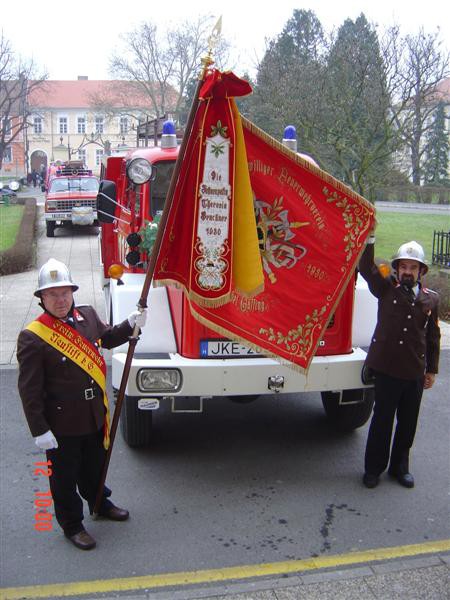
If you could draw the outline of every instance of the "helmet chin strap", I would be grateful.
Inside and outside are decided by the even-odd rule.
[[[66,319],[70,316],[72,315],[75,305],[73,300],[72,305],[67,314],[65,317],[58,317],[52,313],[47,309],[41,295],[41,301],[39,302],[39,306],[47,313],[51,316],[60,320],[62,320]]]

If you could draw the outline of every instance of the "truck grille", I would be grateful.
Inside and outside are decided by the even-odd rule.
[[[56,209],[51,209],[54,210],[63,211],[67,211],[71,210],[75,206],[81,206],[86,207],[84,206],[92,207],[95,211],[96,207],[96,198],[76,199],[58,200],[57,202]]]

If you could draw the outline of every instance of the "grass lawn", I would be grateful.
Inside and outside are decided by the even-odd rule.
[[[387,212],[377,211],[377,219],[378,223],[376,231],[376,242],[375,251],[376,257],[390,262],[391,257],[395,254],[401,244],[408,241],[415,240],[423,246],[427,262],[431,264],[434,231],[450,231],[450,206],[448,212],[441,215],[429,214],[416,214]]]
[[[0,252],[7,249],[14,245],[16,237],[21,221],[24,209],[24,205],[9,205],[11,206],[0,205]]]
[[[376,231],[376,240],[375,251],[376,259],[382,262],[386,262],[390,265],[391,258],[395,254],[402,243],[413,240],[421,244],[424,248],[426,260],[430,268],[424,280],[424,284],[440,294],[440,318],[446,321],[450,321],[450,277],[441,276],[439,272],[440,266],[431,266],[433,241],[433,231],[450,231],[450,207],[448,211],[440,215],[428,214],[416,214],[387,212],[377,211],[377,217],[378,223]]]

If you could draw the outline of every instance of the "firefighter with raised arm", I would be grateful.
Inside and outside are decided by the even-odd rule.
[[[387,468],[390,475],[398,480],[401,485],[408,488],[414,487],[414,479],[409,470],[409,454],[414,440],[423,390],[431,388],[438,370],[440,343],[440,331],[438,321],[438,309],[439,299],[437,293],[423,286],[420,278],[428,272],[423,249],[417,242],[413,241],[402,244],[392,261],[393,276],[385,277],[380,273],[374,261],[374,234],[369,238],[359,264],[361,274],[367,281],[372,294],[378,298],[378,319],[365,363],[375,376],[375,400],[374,411],[368,434],[365,456],[365,470],[363,482],[366,487],[373,488],[378,485],[380,475]],[[395,416],[397,420],[391,451],[391,439]]]
[[[35,296],[40,298],[44,313],[19,333],[17,352],[19,367],[18,387],[28,425],[38,447],[46,451],[51,470],[50,485],[57,520],[67,538],[78,548],[88,551],[97,544],[83,527],[83,503],[80,495],[87,501],[91,512],[94,505],[109,441],[109,412],[106,391],[106,366],[99,347],[111,348],[125,343],[133,331],[134,326],[144,327],[147,312],[133,311],[126,320],[115,326],[105,325],[91,306],[83,305],[75,307],[73,294],[79,287],[73,283],[68,267],[61,262],[51,258],[40,268]],[[111,492],[106,487],[98,516],[115,521],[127,520],[129,512],[114,505],[108,498]]]

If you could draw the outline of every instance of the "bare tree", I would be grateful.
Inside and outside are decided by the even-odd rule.
[[[442,48],[442,43],[439,39],[439,30],[432,34],[426,34],[422,28],[417,34],[412,36],[406,36],[403,52],[403,81],[400,90],[402,94],[401,111],[396,111],[398,115],[397,124],[403,142],[410,154],[412,182],[416,185],[420,185],[422,177],[422,166],[426,149],[425,138],[434,120],[430,118],[436,107],[436,88],[440,81],[449,75],[449,53]]]
[[[198,74],[200,67],[200,60],[206,53],[208,46],[208,39],[214,25],[213,18],[209,16],[201,16],[195,21],[185,21],[178,27],[159,35],[157,26],[150,22],[143,23],[135,30],[123,36],[125,47],[123,52],[118,52],[112,56],[110,64],[111,74],[119,79],[126,80],[135,93],[148,98],[149,104],[149,112],[155,119],[169,112],[178,116],[191,79]],[[219,65],[228,51],[228,44],[223,40],[215,51]]]
[[[7,149],[11,143],[19,139],[21,134],[30,125],[29,120],[32,110],[28,104],[28,95],[35,89],[44,87],[47,78],[47,74],[36,75],[36,66],[32,60],[27,61],[16,55],[13,50],[10,43],[2,32],[0,39],[0,169],[2,168],[3,160]]]

